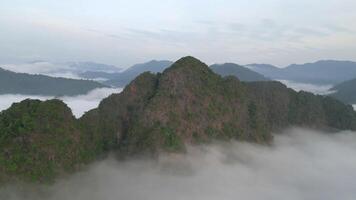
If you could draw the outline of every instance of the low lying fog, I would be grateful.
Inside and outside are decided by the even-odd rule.
[[[86,171],[76,174],[66,180],[62,180],[52,186],[31,192],[25,192],[13,187],[7,187],[0,190],[0,199],[15,200],[29,199],[70,200],[163,200],[233,200],[240,199],[255,200],[259,199],[270,200],[283,199],[294,200],[326,200],[331,199],[354,200],[356,196],[356,133],[346,131],[335,134],[329,134],[301,129],[292,129],[276,136],[274,145],[269,147],[237,142],[194,147],[189,147],[187,155],[170,155],[162,154],[157,161],[143,159],[120,162],[110,159],[94,164]]]
[[[331,91],[332,85],[319,85],[304,83],[295,82],[288,80],[277,80],[284,84],[288,87],[298,92],[302,90],[316,94],[323,95],[328,95],[333,93],[336,91]],[[353,105],[355,112],[356,110],[356,104],[354,105]]]
[[[97,107],[102,99],[103,99],[114,93],[119,93],[123,90],[120,88],[102,88],[100,89],[95,89],[84,95],[72,96],[64,96],[59,98],[67,104],[71,108],[74,115],[78,118],[82,116],[85,112]],[[33,99],[45,100],[55,98],[52,96],[41,96],[25,95],[9,94],[4,95],[0,95],[0,111],[4,110],[8,108],[15,102],[19,102],[23,100],[28,98]]]
[[[325,95],[333,93],[334,92],[329,90],[334,86],[330,85],[320,85],[305,83],[296,82],[288,80],[277,80],[279,81],[286,85],[288,87],[293,89],[298,92],[302,90],[316,94]]]

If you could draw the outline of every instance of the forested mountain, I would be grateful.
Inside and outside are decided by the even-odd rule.
[[[272,81],[248,83],[231,76],[224,78],[214,73],[207,65],[192,57],[186,57],[179,60],[160,74],[145,72],[132,81],[121,94],[114,94],[103,100],[97,108],[88,112],[80,119],[75,119],[67,106],[59,100],[42,101],[34,100],[27,100],[15,104],[7,110],[0,113],[0,180],[5,181],[17,179],[29,181],[41,182],[52,181],[56,177],[64,173],[69,173],[83,165],[111,151],[115,151],[122,156],[128,156],[140,154],[154,155],[160,151],[177,152],[184,152],[186,144],[196,144],[208,142],[214,140],[239,140],[263,144],[273,143],[273,132],[292,126],[297,126],[329,130],[356,130],[356,113],[351,106],[346,105],[330,97],[318,96],[305,92],[296,92],[277,82]]]
[[[108,86],[92,81],[84,80],[80,80],[61,78],[57,78],[41,75],[33,75],[22,73],[17,73],[6,70],[0,68],[0,94],[17,94],[36,95],[40,95],[57,96],[66,95],[71,96],[75,95],[84,94],[96,88],[102,88]]]

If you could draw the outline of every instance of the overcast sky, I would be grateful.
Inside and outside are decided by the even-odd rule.
[[[192,55],[208,63],[223,62],[235,62],[240,64],[255,63],[268,63],[283,66],[293,63],[302,63],[325,59],[356,60],[356,0],[350,0],[186,0],[59,0],[9,0],[1,2],[0,11],[0,64],[28,62],[33,60],[64,61],[95,61],[125,67],[132,64],[154,59],[165,59],[174,60],[186,55]]]

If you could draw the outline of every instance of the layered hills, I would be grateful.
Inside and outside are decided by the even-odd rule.
[[[76,95],[85,94],[94,89],[98,88],[109,87],[97,82],[86,80],[81,80],[62,78],[56,78],[43,75],[34,75],[23,73],[16,73],[11,71],[5,70],[0,68],[0,94],[13,94],[36,95],[61,96],[62,95],[72,96]]]
[[[288,66],[284,68],[279,68],[271,65],[263,64],[255,64],[247,65],[248,68],[261,74],[267,77],[272,79],[285,80],[289,80],[302,83],[321,84],[329,84],[334,85],[356,77],[356,63],[349,61],[326,60],[323,60],[312,63],[300,64],[293,64]]]
[[[161,73],[155,74],[145,72],[132,81],[120,94],[114,94],[103,100],[97,108],[88,112],[81,118],[76,120],[66,105],[57,100],[46,101],[26,100],[13,106],[0,114],[0,173],[3,180],[14,179],[40,181],[50,180],[61,174],[70,172],[85,164],[110,151],[115,151],[121,155],[127,156],[141,154],[155,155],[159,151],[178,152],[184,152],[186,144],[196,144],[209,142],[213,140],[240,140],[264,144],[273,143],[273,132],[292,126],[298,126],[319,129],[332,130],[356,130],[356,114],[351,107],[329,97],[318,96],[305,92],[296,92],[280,83],[271,81],[265,82],[242,82],[233,76],[222,77],[211,70],[207,65],[192,57],[186,57],[179,60]]]
[[[215,64],[210,66],[211,69],[216,73],[224,77],[227,76],[234,76],[238,78],[241,81],[251,82],[256,81],[269,81],[271,80],[262,75],[254,71],[242,66],[232,63],[226,63],[224,64]]]
[[[89,79],[104,79],[103,83],[109,85],[119,87],[123,87],[127,85],[139,75],[144,72],[159,73],[163,72],[167,68],[173,64],[173,62],[169,61],[162,60],[162,61],[153,60],[148,62],[140,64],[133,65],[133,66],[121,72],[111,73],[100,71],[102,72],[96,71],[87,71],[80,74],[81,77]],[[223,64],[214,64],[209,67],[216,73],[222,76],[236,76],[239,80],[251,82],[252,81],[269,81],[269,79],[258,73],[245,67],[232,63],[227,63]]]
[[[123,87],[125,86],[132,81],[135,77],[144,72],[149,72],[156,73],[161,72],[168,67],[173,64],[171,61],[167,61],[163,60],[161,61],[153,60],[148,62],[134,65],[127,69],[122,72],[111,73],[105,72],[91,71],[87,71],[83,73],[80,74],[81,77],[92,79],[99,79],[101,78],[108,79],[104,81],[105,84],[110,85],[117,87]]]

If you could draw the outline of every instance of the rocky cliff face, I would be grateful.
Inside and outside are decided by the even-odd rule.
[[[351,106],[347,106],[332,98],[319,96],[304,92],[297,93],[278,82],[264,82],[244,83],[233,77],[224,78],[212,72],[207,65],[192,57],[186,57],[179,60],[169,68],[160,74],[143,73],[128,85],[122,93],[112,95],[101,102],[98,108],[86,113],[80,120],[75,120],[70,111],[63,103],[56,100],[43,102],[28,100],[13,106],[8,110],[0,114],[0,161],[2,174],[30,178],[41,181],[56,176],[62,171],[69,171],[74,169],[79,165],[94,159],[98,156],[114,149],[124,155],[147,153],[152,154],[161,151],[184,151],[186,142],[192,144],[207,142],[217,139],[222,140],[234,139],[266,144],[273,141],[272,132],[291,126],[300,126],[312,128],[333,129],[347,129],[356,130],[356,115]]]

